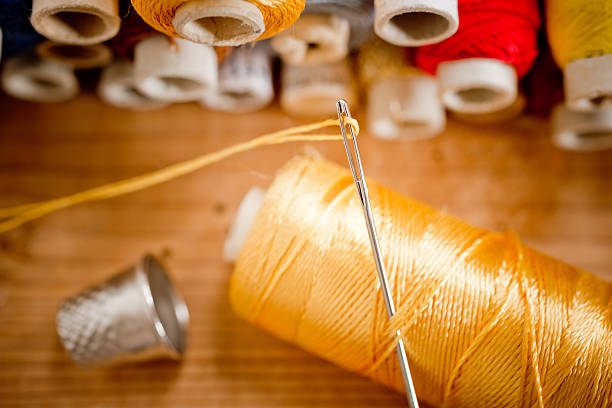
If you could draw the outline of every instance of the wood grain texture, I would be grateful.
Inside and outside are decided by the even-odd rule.
[[[241,197],[252,185],[268,186],[276,170],[294,155],[315,150],[329,159],[345,164],[344,148],[339,142],[268,147],[245,153],[175,181],[136,194],[61,211],[0,237],[0,407],[313,407],[405,407],[403,397],[286,344],[244,323],[233,314],[226,297],[231,267],[221,260],[222,243]],[[477,127],[451,122],[442,138],[412,143],[383,142],[363,134],[361,142],[367,174],[387,186],[481,226],[497,230],[513,227],[530,246],[612,280],[612,153],[572,153],[556,150],[549,144],[547,124],[529,117],[501,126]],[[235,116],[207,112],[195,105],[178,105],[156,113],[133,113],[104,106],[89,94],[73,102],[56,105],[34,105],[0,97],[0,205],[4,206],[59,196],[138,174],[298,123],[282,114],[276,107],[254,114]],[[62,350],[55,333],[54,320],[60,300],[133,264],[145,251],[163,256],[191,311],[190,345],[183,363],[157,362],[111,368],[85,370],[75,366]]]

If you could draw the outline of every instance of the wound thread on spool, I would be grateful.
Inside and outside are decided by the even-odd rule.
[[[103,44],[83,45],[76,45],[59,43],[51,41],[46,41],[41,43],[36,47],[36,51],[41,58],[56,61],[67,65],[77,70],[82,69],[91,69],[100,67],[106,65],[111,62],[113,58],[113,54],[110,48]]]
[[[43,39],[34,29],[28,19],[31,7],[31,1],[27,0],[0,0],[0,19],[1,43],[0,56],[4,59],[23,53],[30,51],[39,42]]]
[[[43,60],[33,54],[22,54],[22,55],[8,59],[4,63],[1,76],[2,89],[8,94],[16,98],[36,102],[63,102],[76,97],[79,91],[79,83],[71,68],[55,61]]]
[[[537,33],[540,21],[538,4],[536,0],[520,0],[508,2],[503,0],[486,1],[476,0],[459,0],[459,15],[462,23],[455,35],[437,44],[418,48],[415,52],[415,64],[426,71],[437,76],[439,81],[442,100],[446,107],[453,111],[470,114],[487,113],[501,110],[511,105],[517,97],[518,80],[530,70],[537,56]]]
[[[53,41],[69,44],[88,45],[99,43],[114,37],[119,31],[121,21],[119,15],[119,0],[33,0],[31,21],[36,31]]]
[[[252,324],[328,360],[404,393],[404,385],[395,352],[397,331],[402,333],[418,398],[431,406],[484,408],[518,406],[568,408],[609,406],[612,378],[612,328],[609,324],[612,312],[612,284],[524,246],[514,232],[494,233],[476,227],[368,181],[374,218],[385,220],[379,224],[379,240],[394,298],[398,300],[396,315],[390,321],[387,316],[353,179],[347,169],[323,160],[300,157],[289,162],[277,175],[255,216],[243,245],[230,282],[230,302],[237,313]]]
[[[403,49],[389,44],[381,40],[372,40],[362,47],[358,56],[359,78],[366,89],[368,101],[367,106],[368,129],[374,136],[385,139],[414,140],[434,137],[443,131],[446,123],[445,112],[438,96],[438,84],[434,77],[409,64],[407,56]]]
[[[237,46],[259,39],[269,38],[293,24],[298,18],[304,7],[305,0],[147,0],[132,0],[133,7],[143,19],[155,29],[169,36],[179,36],[194,42],[218,46]]]
[[[134,48],[134,77],[136,86],[139,91],[151,98],[169,102],[183,102],[200,100],[206,90],[217,87],[217,55],[213,47],[202,44],[197,44],[187,40],[170,38],[157,34],[139,41]]]
[[[126,60],[117,60],[112,63],[103,69],[97,89],[98,95],[102,101],[109,105],[124,109],[128,109],[141,111],[162,109],[168,105],[168,103],[150,98],[138,90],[135,85],[133,69],[133,63]]]
[[[437,43],[451,36],[456,32],[459,25],[459,21],[457,0],[374,0],[374,7],[375,15],[374,28],[377,35],[389,43],[400,46],[420,46]]]
[[[283,64],[281,75],[281,82],[280,103],[283,110],[290,115],[306,117],[318,117],[333,116],[335,112],[335,103],[340,99],[345,99],[353,106],[357,105],[358,97],[354,76],[348,58],[335,63],[312,66],[297,66],[289,64]]]
[[[597,151],[601,150],[612,149],[612,107],[600,107],[599,109],[591,111],[574,111],[564,106],[560,105],[553,111],[552,120],[552,143],[559,148],[566,150],[579,151]]]
[[[576,110],[594,110],[603,105],[612,105],[612,3],[602,0],[547,0],[546,5],[546,16],[548,36],[552,52],[556,62],[564,73],[565,92],[566,102],[569,108]]]
[[[233,49],[228,58],[219,65],[219,82],[216,89],[211,89],[205,92],[202,101],[203,105],[212,110],[234,113],[242,113],[256,111],[268,105],[274,99],[274,92],[272,72],[272,62],[266,45],[258,44],[254,46],[244,46]]]

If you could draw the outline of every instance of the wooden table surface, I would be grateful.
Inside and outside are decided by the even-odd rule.
[[[310,355],[247,324],[234,315],[226,298],[231,267],[221,260],[223,242],[240,199],[251,186],[268,186],[276,169],[296,154],[316,152],[344,165],[344,149],[338,141],[267,147],[243,154],[167,184],[132,195],[61,211],[0,236],[0,407],[304,407],[321,406],[338,407],[405,406],[403,397]],[[587,154],[558,151],[550,145],[546,122],[524,117],[507,125],[478,127],[451,121],[445,134],[435,140],[405,143],[379,141],[362,132],[361,142],[367,174],[387,186],[484,227],[499,230],[513,227],[531,246],[612,280],[612,152]],[[37,105],[0,97],[0,205],[4,206],[59,196],[148,171],[272,131],[300,123],[283,115],[276,106],[256,114],[237,116],[210,113],[195,105],[177,105],[160,112],[136,113],[106,107],[89,94],[67,104]],[[55,332],[55,314],[60,300],[133,264],[146,251],[162,256],[191,310],[189,348],[182,363],[156,362],[112,368],[80,369],[64,354]]]

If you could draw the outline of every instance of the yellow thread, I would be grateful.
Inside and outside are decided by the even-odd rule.
[[[299,17],[305,6],[305,0],[245,0],[254,5],[261,11],[266,29],[265,32],[257,39],[265,39],[271,37],[293,24]],[[133,7],[142,18],[146,22],[155,29],[170,36],[179,36],[173,25],[173,19],[177,9],[182,5],[191,0],[132,0]]]
[[[549,408],[610,407],[612,403],[612,285],[524,246],[514,232],[494,233],[474,227],[369,181],[370,196],[398,314],[389,321],[380,290],[360,204],[349,171],[334,164],[310,158],[298,158],[282,169],[269,189],[237,261],[230,285],[230,299],[235,310],[248,321],[339,365],[402,391],[403,385],[394,348],[396,330],[402,332],[419,398],[435,407],[544,407]]]
[[[547,30],[552,52],[558,65],[563,68],[570,62],[579,59],[593,57],[612,53],[612,2],[605,0],[548,0],[546,4],[547,18]]]
[[[0,223],[0,234],[21,226],[25,223],[56,211],[73,206],[80,203],[102,200],[127,194],[166,182],[190,173],[238,153],[254,149],[261,146],[300,141],[310,141],[341,140],[340,135],[320,134],[305,134],[312,131],[326,127],[339,126],[339,122],[336,118],[292,128],[264,135],[243,143],[237,144],[216,152],[207,154],[169,166],[163,169],[84,191],[71,195],[41,202],[0,209],[0,219],[9,218]],[[354,118],[345,119],[352,124],[357,134],[359,133],[359,124]]]

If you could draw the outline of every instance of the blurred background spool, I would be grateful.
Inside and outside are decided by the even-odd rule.
[[[274,92],[272,72],[272,63],[268,47],[261,43],[254,46],[244,46],[234,49],[226,60],[219,64],[219,83],[216,89],[212,88],[205,92],[202,101],[203,105],[212,110],[237,113],[249,112],[261,109],[269,104],[274,99]]]
[[[34,29],[29,20],[29,11],[31,7],[31,1],[27,0],[0,0],[0,29],[2,33],[1,40],[1,51],[0,56],[4,59],[29,51],[39,42],[43,39]]]
[[[138,42],[134,49],[134,76],[137,89],[144,94],[151,98],[171,102],[182,102],[200,100],[203,96],[205,91],[216,88],[218,75],[217,56],[215,49],[207,45],[194,43],[190,41],[156,34]]]
[[[44,59],[52,60],[63,63],[70,66],[75,69],[88,69],[97,68],[106,65],[111,62],[113,58],[113,54],[110,48],[103,44],[81,45],[64,44],[51,41],[46,41],[37,45],[36,50],[39,56]]]
[[[298,20],[290,28],[272,38],[271,43],[274,50],[279,53],[284,62],[298,65],[310,65],[340,61],[348,52],[357,48],[371,37],[373,33],[372,28],[373,10],[370,2],[365,0],[308,0],[304,11]]]
[[[409,64],[407,56],[403,49],[386,43],[381,40],[372,40],[362,47],[358,56],[359,77],[360,81],[366,89],[367,97],[367,117],[368,129],[374,136],[386,139],[421,139],[433,137],[439,134],[444,130],[446,122],[445,111],[438,97],[438,87],[437,80],[432,76]]]
[[[116,57],[122,59],[133,61],[134,57],[134,48],[136,43],[157,33],[155,30],[143,21],[141,17],[132,9],[129,3],[125,10],[122,2],[121,16],[122,15],[121,27],[117,35],[110,41],[110,45]]]
[[[516,118],[523,114],[527,106],[527,99],[523,94],[519,93],[511,105],[500,110],[491,112],[474,114],[457,112],[452,112],[453,117],[463,122],[475,124],[493,124],[506,122]]]
[[[138,90],[135,85],[133,70],[133,64],[126,60],[117,60],[112,63],[103,69],[97,89],[98,95],[102,101],[112,106],[125,109],[140,110],[154,110],[166,107],[168,103],[150,98]]]
[[[390,43],[400,46],[419,46],[437,43],[453,35],[457,30],[459,23],[457,0],[374,0],[375,17],[374,28],[377,35]]]
[[[356,106],[358,98],[354,76],[347,58],[335,63],[312,66],[297,66],[289,64],[283,64],[281,75],[281,83],[280,104],[284,111],[291,115],[311,118],[316,117],[332,116],[337,114],[335,105],[338,100],[344,98],[352,106]]]
[[[568,109],[566,106],[560,105],[553,111],[552,124],[552,140],[555,145],[561,149],[579,151],[595,151],[599,150],[612,149],[612,107],[607,106],[591,111],[575,111]]]
[[[8,94],[16,98],[37,102],[62,102],[76,97],[79,91],[79,84],[73,71],[70,67],[54,61],[44,60],[35,55],[28,53],[4,61],[1,77],[2,88]]]
[[[612,105],[612,2],[604,0],[547,0],[546,5],[546,15],[548,36],[553,55],[559,67],[563,69],[565,80],[565,96],[568,107],[575,110],[592,110],[604,105]]]
[[[512,105],[517,97],[518,79],[522,78],[531,68],[537,56],[537,33],[540,21],[538,4],[536,0],[520,0],[508,2],[504,0],[487,1],[473,0],[459,0],[460,27],[454,36],[437,44],[418,48],[415,52],[415,64],[429,73],[436,74],[439,80],[442,101],[448,109],[459,113],[475,114],[499,111]]]
[[[143,19],[155,29],[169,36],[179,36],[194,42],[218,46],[236,46],[260,39],[268,38],[288,27],[297,20],[304,7],[304,0],[166,0],[162,1],[132,0],[133,7]]]
[[[41,34],[51,40],[68,44],[88,45],[103,42],[115,36],[120,29],[119,4],[118,0],[33,0],[31,20],[33,26]]]

